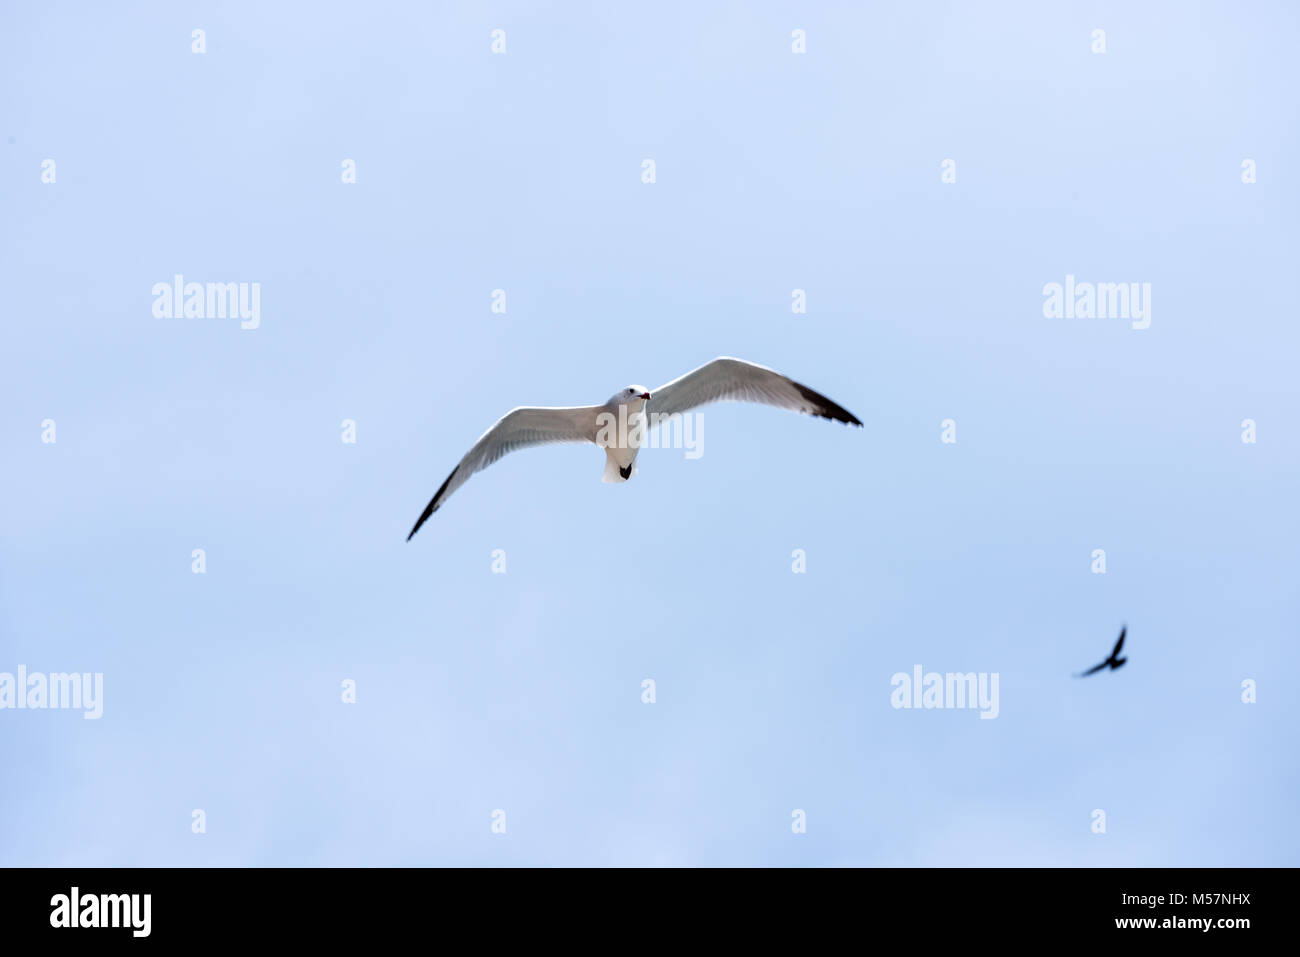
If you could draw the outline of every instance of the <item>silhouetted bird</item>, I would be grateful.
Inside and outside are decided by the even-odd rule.
[[[1108,667],[1112,670],[1119,668],[1126,662],[1128,658],[1118,658],[1125,639],[1126,626],[1122,628],[1118,639],[1109,657],[1099,664],[1087,671],[1075,675],[1075,677],[1086,677]]]

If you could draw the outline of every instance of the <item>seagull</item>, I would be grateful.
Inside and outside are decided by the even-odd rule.
[[[1110,655],[1107,659],[1087,671],[1075,675],[1075,677],[1085,677],[1093,674],[1109,666],[1111,670],[1118,669],[1126,662],[1128,658],[1117,658],[1125,639],[1126,626],[1124,626]]]
[[[647,428],[667,421],[667,417],[718,401],[748,401],[779,407],[860,427],[863,423],[841,406],[817,392],[769,368],[740,359],[721,356],[652,391],[640,385],[626,386],[601,405],[572,407],[517,407],[504,415],[478,439],[432,497],[407,537],[408,542],[426,521],[470,477],[517,449],[555,443],[593,443],[605,449],[606,461],[602,482],[625,482],[635,474],[635,462]]]

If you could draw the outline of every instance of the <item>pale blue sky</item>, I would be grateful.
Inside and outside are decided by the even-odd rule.
[[[496,864],[1237,865],[1300,863],[1297,799],[1297,313],[1297,9],[1291,4],[654,4],[161,4],[7,3],[0,14],[0,272],[5,304],[0,369],[0,670],[104,672],[104,715],[0,710],[0,865]],[[404,536],[434,490],[481,431],[512,405],[594,403],[631,381],[655,386],[720,353],[769,364],[824,392],[864,420],[862,431],[752,405],[708,408],[703,458],[647,452],[632,483],[602,486],[599,450],[567,447],[518,452],[471,481],[407,544]],[[890,708],[890,676],[914,667],[1000,674],[1000,716]],[[261,283],[261,326],[152,316],[151,286],[179,272],[191,280]],[[1152,283],[1152,324],[1042,317],[1043,284],[1078,280]],[[1104,657],[1127,621],[1129,665],[1082,682],[1069,676]],[[508,315],[489,313],[492,289],[507,290]],[[808,314],[791,314],[791,289],[807,289]],[[1244,678],[1258,681],[1258,704],[1239,702]],[[943,419],[957,420],[958,444],[939,442]],[[1107,550],[1107,574],[1090,573],[1092,549]],[[491,550],[506,550],[508,574],[491,574]],[[191,809],[206,810],[207,834],[190,833]],[[807,811],[808,834],[791,834],[793,808]],[[358,703],[340,703],[342,679],[357,681]],[[807,54],[790,53],[792,29],[807,31]],[[357,420],[357,444],[340,442],[342,419]],[[206,549],[207,574],[190,573],[193,548]],[[343,159],[357,161],[357,184],[339,182]],[[640,183],[642,159],[657,161],[657,183]],[[507,54],[489,52],[494,28],[506,30]],[[657,681],[657,704],[639,701],[645,677]],[[192,29],[206,29],[206,54],[191,54]]]

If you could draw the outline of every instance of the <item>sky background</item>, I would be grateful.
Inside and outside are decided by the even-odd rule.
[[[1298,657],[1297,115],[1299,11],[1287,3],[775,4],[46,3],[0,8],[0,450],[0,671],[103,672],[105,714],[0,710],[0,865],[1300,865]],[[773,366],[840,402],[865,422],[862,431],[755,405],[705,409],[704,456],[648,450],[631,483],[603,486],[600,450],[565,446],[517,452],[467,483],[408,545],[404,537],[433,492],[481,432],[515,404],[590,404],[633,382],[654,387],[722,353]],[[1000,716],[891,708],[891,676],[915,667],[1000,675]],[[192,281],[261,283],[261,324],[154,317],[152,287],[179,272]],[[1150,329],[1118,319],[1044,319],[1043,285],[1078,280],[1152,284]],[[1070,675],[1103,659],[1126,621],[1128,665],[1081,682]],[[1242,680],[1258,682],[1258,703],[1242,704]]]

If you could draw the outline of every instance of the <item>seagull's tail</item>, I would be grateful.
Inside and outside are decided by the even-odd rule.
[[[621,483],[626,481],[636,474],[635,458],[628,467],[620,467],[610,448],[606,448],[606,463],[602,479],[602,483]]]

